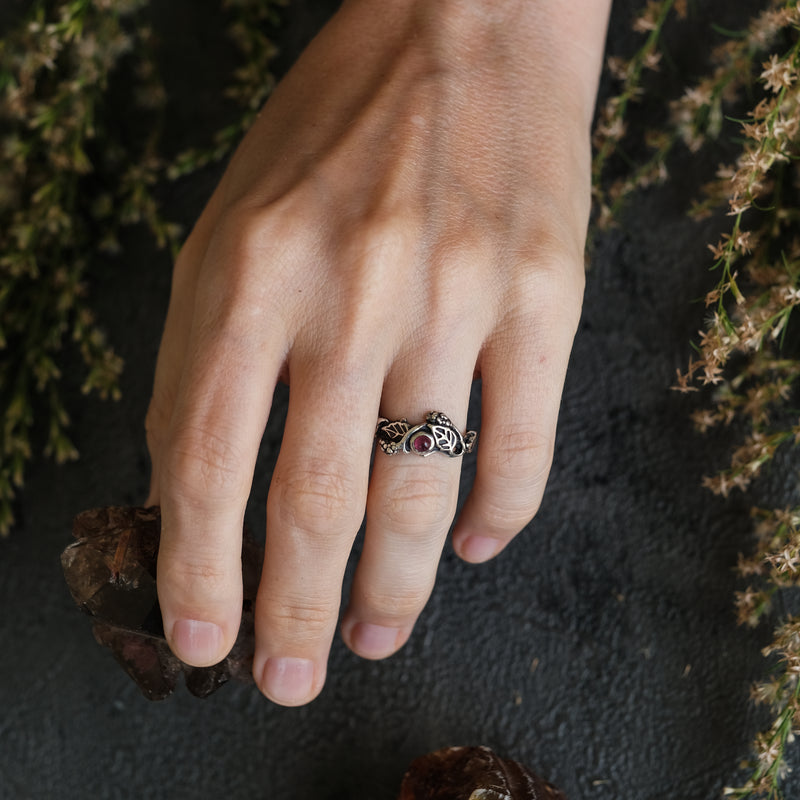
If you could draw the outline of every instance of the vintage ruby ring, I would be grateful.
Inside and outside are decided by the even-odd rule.
[[[384,418],[378,420],[376,431],[376,439],[384,452],[390,455],[402,452],[426,456],[438,451],[452,457],[457,457],[469,452],[473,449],[477,435],[476,431],[468,431],[463,435],[447,416],[440,412],[432,411],[427,415],[424,424],[410,425],[405,417],[398,421],[390,421]]]

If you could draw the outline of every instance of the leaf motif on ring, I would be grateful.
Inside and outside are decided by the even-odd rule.
[[[384,425],[381,429],[382,437],[389,441],[398,442],[403,439],[410,427],[407,421],[405,419],[393,422]]]
[[[430,429],[433,434],[437,446],[442,452],[451,453],[455,451],[459,442],[457,432],[450,428],[437,425],[431,425]]]

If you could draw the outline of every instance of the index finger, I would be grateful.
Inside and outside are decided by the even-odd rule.
[[[282,325],[273,309],[258,301],[263,295],[250,291],[246,274],[253,261],[241,248],[242,237],[213,240],[202,268],[196,293],[193,320],[173,413],[160,457],[159,483],[162,511],[162,530],[157,581],[166,637],[173,651],[186,663],[202,667],[219,662],[231,648],[238,632],[242,598],[240,553],[242,524],[261,437],[266,424],[275,383],[284,355]]]

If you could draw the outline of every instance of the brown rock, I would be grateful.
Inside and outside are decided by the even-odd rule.
[[[231,678],[250,682],[254,643],[253,613],[262,560],[262,551],[244,531],[242,556],[244,595],[242,621],[238,637],[230,654],[219,664],[205,668],[192,667],[180,661],[171,651],[166,643],[156,589],[156,567],[161,525],[160,508],[108,507],[81,512],[73,522],[73,535],[77,541],[64,550],[61,560],[66,582],[77,605],[93,618],[93,631],[97,642],[110,648],[116,659],[149,700],[163,699],[173,692],[181,673],[185,676],[187,688],[196,696],[205,697]]]
[[[429,754],[415,760],[411,765],[403,780],[399,800],[566,800],[565,795],[555,787],[537,776],[518,762],[500,757],[487,747],[450,747]]]

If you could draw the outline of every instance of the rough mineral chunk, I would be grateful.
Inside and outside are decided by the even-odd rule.
[[[417,758],[411,765],[403,780],[399,800],[566,800],[565,795],[558,789],[537,776],[516,761],[502,758],[486,747],[451,747]]]
[[[205,668],[190,667],[174,656],[166,643],[156,589],[156,565],[160,535],[160,508],[108,507],[81,512],[73,522],[73,535],[77,541],[64,550],[61,560],[66,582],[77,605],[93,618],[93,631],[97,641],[110,648],[116,659],[150,700],[164,699],[174,690],[180,675],[184,674],[187,687],[195,696],[206,697],[230,679],[250,681],[254,644],[253,613],[263,553],[245,531],[242,554],[244,596],[242,620],[237,640],[230,654],[219,664]]]

